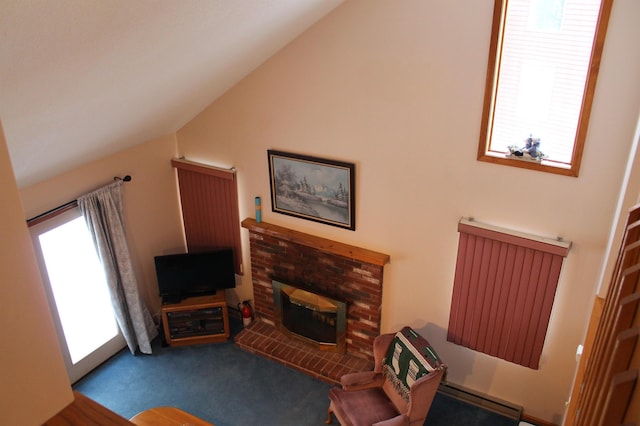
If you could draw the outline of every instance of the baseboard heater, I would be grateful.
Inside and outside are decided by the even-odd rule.
[[[450,383],[440,383],[438,391],[440,393],[457,399],[515,420],[521,420],[523,408],[520,406],[485,395]]]

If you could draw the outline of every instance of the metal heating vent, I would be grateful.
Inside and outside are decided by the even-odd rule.
[[[455,385],[447,383],[441,383],[437,392],[451,397],[496,413],[515,420],[520,420],[523,412],[523,407],[501,400]]]

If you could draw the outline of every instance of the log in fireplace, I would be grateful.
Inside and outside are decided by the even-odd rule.
[[[274,298],[276,326],[291,337],[298,338],[313,344],[318,350],[345,353],[346,347],[346,303],[332,298],[274,280],[272,281]]]

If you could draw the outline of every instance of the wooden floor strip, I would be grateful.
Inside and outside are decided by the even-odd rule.
[[[108,426],[135,425],[125,418],[120,416],[112,411],[78,392],[74,390],[74,401],[60,412],[43,424],[46,426]]]

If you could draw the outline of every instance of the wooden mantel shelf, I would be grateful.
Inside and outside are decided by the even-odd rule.
[[[241,222],[242,227],[246,228],[251,232],[267,235],[272,237],[313,248],[324,252],[367,263],[379,266],[383,266],[391,260],[389,255],[358,247],[311,235],[279,226],[263,222],[256,222],[255,219],[247,218]]]

